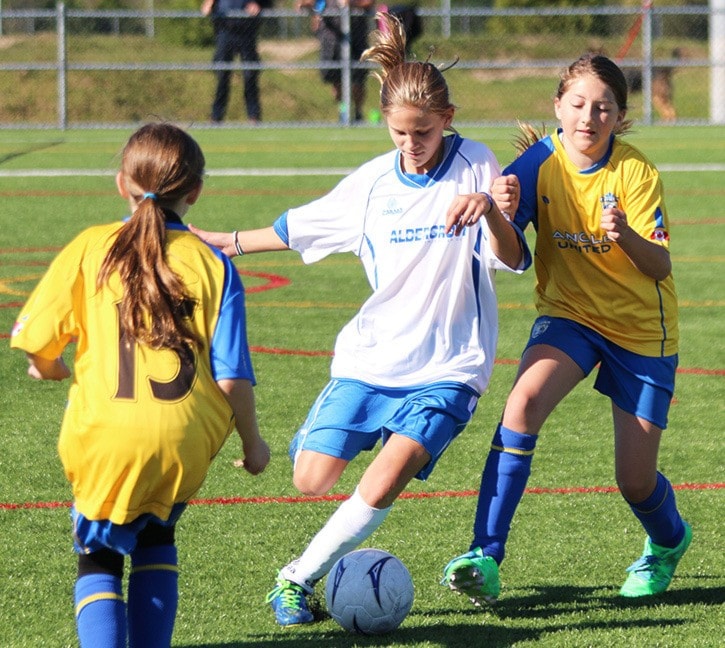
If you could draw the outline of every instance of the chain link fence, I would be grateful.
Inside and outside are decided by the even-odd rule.
[[[211,22],[188,0],[129,0],[138,6],[114,9],[82,8],[63,4],[31,8],[29,0],[0,0],[0,128],[55,128],[124,127],[151,119],[163,119],[203,127],[294,127],[340,125],[338,105],[320,78],[319,44],[310,27],[310,15],[296,11],[289,0],[262,11],[258,44],[260,63],[213,64],[214,36]],[[631,85],[630,116],[642,123],[708,124],[725,122],[725,0],[714,0],[663,6],[652,2],[607,4],[594,0],[551,2],[516,2],[473,0],[466,5],[449,0],[413,5],[423,31],[412,43],[411,56],[452,68],[445,72],[457,108],[457,124],[508,125],[518,119],[540,124],[553,121],[552,101],[560,70],[587,51],[599,51],[619,62]],[[263,118],[257,124],[247,122],[241,80],[243,70],[258,69]],[[213,123],[210,118],[217,71],[232,70],[231,96],[225,122]],[[378,81],[369,74],[363,120],[351,124],[349,112],[342,121],[355,127],[377,125]],[[365,64],[345,58],[343,46],[342,73],[343,102],[350,104],[350,74]],[[350,20],[350,9],[333,7],[325,12]],[[375,27],[374,18],[368,15],[370,30]]]

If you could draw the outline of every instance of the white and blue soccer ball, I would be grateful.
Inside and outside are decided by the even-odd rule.
[[[380,549],[364,548],[347,553],[335,563],[327,578],[325,593],[328,612],[337,623],[348,631],[370,635],[387,633],[397,628],[408,615],[414,601],[414,590],[412,578],[407,568],[396,556]]]

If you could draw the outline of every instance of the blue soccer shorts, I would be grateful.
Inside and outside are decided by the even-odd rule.
[[[290,457],[294,461],[301,450],[309,450],[350,461],[361,452],[372,450],[380,439],[383,443],[394,433],[407,437],[422,445],[432,458],[416,476],[420,480],[426,480],[443,452],[468,424],[476,408],[479,394],[463,384],[445,382],[417,388],[382,388],[351,379],[333,379],[328,383],[313,405],[306,420],[297,432],[290,445]]]
[[[151,514],[144,514],[126,524],[116,524],[108,520],[90,520],[76,510],[75,505],[71,509],[71,516],[73,528],[74,549],[76,553],[85,554],[90,553],[104,549],[108,549],[124,555],[130,555],[136,547],[138,535],[150,522],[163,526],[171,526],[176,523],[186,507],[186,503],[179,503],[174,505],[168,520],[163,520]]]
[[[661,429],[665,429],[671,400],[674,392],[675,376],[678,360],[678,354],[661,357],[650,357],[631,352],[615,344],[590,328],[568,319],[542,316],[534,322],[526,348],[539,344],[550,345],[564,352],[588,375],[600,363],[594,386],[598,391],[608,397],[622,410],[652,423]]]

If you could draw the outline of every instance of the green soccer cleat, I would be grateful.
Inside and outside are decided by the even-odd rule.
[[[275,588],[266,596],[266,602],[270,604],[275,614],[277,623],[282,626],[292,626],[314,622],[314,617],[308,606],[306,597],[308,593],[302,586],[278,576]]]
[[[678,563],[689,546],[692,538],[692,532],[690,526],[685,522],[685,534],[681,542],[675,548],[667,548],[652,543],[648,537],[645,542],[643,555],[627,569],[629,575],[620,591],[620,596],[632,598],[655,595],[664,592],[668,587],[672,579]]]
[[[445,568],[441,584],[447,586],[455,592],[465,594],[477,607],[483,603],[493,604],[497,601],[500,591],[499,566],[491,556],[484,556],[481,547],[476,549],[451,560]]]

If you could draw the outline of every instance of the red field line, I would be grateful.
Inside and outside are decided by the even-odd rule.
[[[688,374],[703,375],[708,375],[721,376],[725,375],[725,370],[721,369],[714,369],[692,368],[677,368],[676,373]]]
[[[254,353],[277,355],[316,357],[333,356],[332,350],[313,350],[287,349],[275,347],[258,346],[250,345],[250,351]],[[709,369],[693,367],[694,368],[677,368],[676,373],[681,374],[685,374],[709,376],[725,376],[725,369]],[[518,365],[519,359],[500,358],[496,358],[493,364],[502,365]],[[10,337],[10,333],[0,332],[0,339],[6,339]],[[13,306],[18,308],[23,304],[17,303],[7,303],[6,306]]]
[[[284,349],[269,347],[256,346],[250,345],[250,351],[254,353],[260,353],[278,355],[288,355],[311,356],[331,356],[333,355],[331,351],[299,350]]]
[[[189,505],[232,505],[255,504],[293,504],[344,501],[350,496],[346,494],[334,494],[319,496],[291,496],[279,497],[265,496],[243,497],[225,497],[192,499]],[[619,492],[617,486],[592,486],[590,487],[567,487],[549,488],[539,487],[526,489],[526,494],[539,495],[557,495],[607,493]],[[402,499],[462,498],[478,496],[478,491],[473,490],[460,491],[404,492],[398,498]],[[49,502],[0,503],[0,510],[16,510],[70,508],[71,502],[51,501]],[[686,483],[673,485],[673,489],[686,491],[719,490],[725,488],[725,482],[713,483]]]

